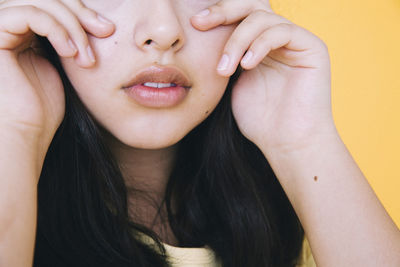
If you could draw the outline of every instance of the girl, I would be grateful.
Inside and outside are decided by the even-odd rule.
[[[318,266],[400,266],[400,232],[384,209],[339,137],[332,116],[330,100],[330,63],[327,47],[318,37],[273,12],[267,0],[39,0],[3,0],[0,4],[0,125],[1,129],[0,174],[0,266],[139,266],[314,266],[308,243]]]

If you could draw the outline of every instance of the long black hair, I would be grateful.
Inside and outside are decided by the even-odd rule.
[[[168,182],[163,201],[166,205],[169,224],[181,247],[196,247],[209,246],[224,267],[251,267],[272,266],[292,267],[296,265],[302,248],[304,231],[293,208],[266,159],[257,146],[243,136],[237,126],[231,110],[231,89],[240,73],[240,68],[232,77],[220,102],[210,115],[179,142],[176,161]],[[63,81],[66,97],[66,114],[52,141],[45,159],[38,187],[38,219],[34,263],[35,267],[54,266],[93,266],[142,267],[170,266],[160,239],[155,232],[134,221],[128,215],[127,189],[119,166],[106,144],[101,128],[83,105],[68,79],[53,48],[46,38],[38,37],[41,44],[47,52],[47,57],[58,70]],[[154,239],[157,250],[142,241],[135,233],[143,233]],[[172,201],[176,207],[172,208]]]

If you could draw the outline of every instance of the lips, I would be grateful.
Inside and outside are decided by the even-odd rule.
[[[127,95],[139,105],[149,108],[171,108],[178,105],[185,99],[192,85],[183,72],[176,68],[172,67],[165,67],[151,66],[141,71],[131,80],[125,85],[122,88]]]
[[[123,86],[123,90],[137,85],[142,85],[145,83],[171,83],[177,86],[182,87],[188,90],[192,85],[187,77],[183,72],[176,68],[172,67],[165,67],[151,66],[141,71],[134,77]]]

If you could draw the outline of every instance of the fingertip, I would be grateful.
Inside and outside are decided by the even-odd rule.
[[[252,69],[252,67],[248,62],[244,63],[245,62],[241,61],[240,65],[244,70],[248,70]]]
[[[79,51],[71,51],[73,52],[70,51],[66,53],[62,56],[69,58],[75,57],[78,52]]]
[[[199,18],[204,18],[208,16],[211,12],[210,9],[206,8],[208,9],[205,9],[201,11],[195,15],[194,16],[194,17]]]
[[[102,16],[91,10],[87,10],[88,13],[83,13],[87,15],[86,16],[82,16],[81,20],[81,24],[84,29],[86,32],[91,34],[96,37],[100,37],[101,38],[109,36],[113,34],[115,30],[115,24],[109,20]]]
[[[252,51],[250,50],[248,50],[245,54],[243,58],[241,59],[240,64],[241,65],[243,69],[250,69],[252,67],[252,63],[254,55]]]
[[[78,65],[82,68],[87,69],[92,68],[95,64],[95,62],[89,60],[85,60],[81,58],[83,57],[75,56],[74,58],[77,65]]]
[[[69,40],[67,41],[70,49],[71,55],[71,57],[75,55],[78,51],[78,49],[74,43],[71,39],[67,39]]]
[[[191,20],[192,25],[196,28],[203,31],[209,30],[220,25],[224,23],[225,19],[225,17],[220,14],[213,12],[209,13],[206,15],[198,15],[205,11],[200,11],[199,14],[192,16],[190,20]]]
[[[194,16],[190,18],[192,26],[199,30],[204,31],[206,31],[208,28],[209,30],[208,21],[203,18],[198,17]]]
[[[63,44],[64,45],[60,46],[55,45],[54,47],[57,52],[58,55],[62,57],[68,58],[73,57],[77,54],[78,50],[75,45],[71,39],[67,39],[66,42],[67,45]],[[39,54],[44,49],[40,48],[34,48],[35,52],[36,52]]]
[[[87,69],[93,67],[96,63],[92,49],[91,50],[90,46],[87,46],[85,50],[84,48],[80,50],[79,50],[77,54],[73,57],[75,62],[79,67]]]
[[[102,38],[108,37],[114,34],[115,30],[115,28],[114,26],[110,26],[110,27],[95,29],[97,30],[92,31],[92,33],[95,37]]]
[[[88,58],[90,63],[95,63],[96,61],[94,53],[91,47],[90,46],[89,44],[86,49],[87,51]]]
[[[115,24],[111,23],[104,23],[99,20],[95,20],[91,22],[91,26],[86,28],[85,30],[89,32],[94,36],[99,37],[106,37],[112,35],[115,31]]]
[[[217,73],[221,76],[226,77],[230,77],[234,72],[230,69],[218,69],[217,67]]]
[[[115,24],[109,20],[98,14],[97,13],[97,18],[100,23],[104,26],[104,30],[106,30],[107,36],[112,34],[115,30]]]
[[[231,74],[223,72],[224,71],[220,71],[218,70],[217,72],[220,76],[228,78],[232,75]]]
[[[105,24],[103,25],[112,26],[113,28],[114,24],[114,23],[104,17],[99,14],[97,14],[97,20],[101,22],[99,23]]]

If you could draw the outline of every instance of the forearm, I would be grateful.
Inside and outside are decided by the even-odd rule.
[[[0,266],[25,267],[32,266],[34,247],[36,229],[37,211],[37,183],[40,170],[38,169],[39,163],[36,159],[37,152],[28,140],[24,140],[15,134],[8,136],[1,134],[0,145],[0,181],[1,185],[0,190]]]
[[[395,267],[400,266],[400,232],[379,201],[365,178],[343,143],[338,134],[334,133],[326,136],[315,137],[311,145],[301,147],[295,150],[270,150],[266,147],[262,149],[290,200],[304,228],[316,261],[319,267],[342,266],[368,267],[377,266]]]

